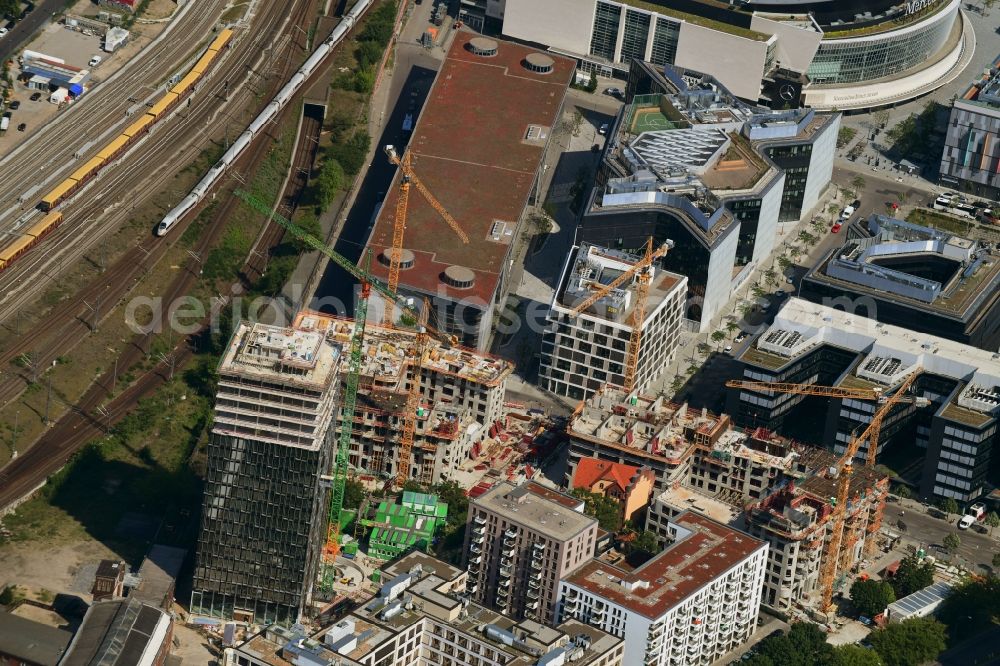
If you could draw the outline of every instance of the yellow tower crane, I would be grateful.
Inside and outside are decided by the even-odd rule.
[[[386,145],[384,149],[389,161],[401,169],[401,178],[393,229],[393,239],[390,255],[388,286],[390,291],[397,292],[404,234],[406,225],[408,200],[410,185],[414,185],[427,201],[462,241],[465,245],[469,243],[469,237],[454,218],[428,189],[416,175],[411,166],[410,153],[406,151],[401,158],[393,145]],[[391,306],[387,311],[387,318],[391,312]]]
[[[417,411],[419,404],[423,359],[427,338],[427,320],[430,309],[430,302],[425,298],[417,328],[417,334],[414,347],[413,376],[410,383],[404,415],[404,424],[399,450],[397,474],[395,479],[397,487],[402,488],[409,476],[410,458],[415,435],[417,416]]]
[[[623,386],[624,390],[629,393],[634,389],[641,343],[641,329],[645,316],[646,299],[652,277],[651,266],[655,260],[664,256],[673,246],[673,242],[668,240],[654,250],[652,236],[647,241],[644,255],[641,260],[606,285],[598,289],[570,311],[574,315],[578,315],[634,277],[636,281],[635,303],[629,321],[631,332],[627,350]]]
[[[853,435],[845,451],[836,463],[837,483],[836,503],[833,509],[833,529],[822,561],[820,583],[822,595],[822,608],[826,611],[831,605],[834,585],[838,566],[847,550],[851,549],[856,541],[856,533],[851,532],[845,545],[844,538],[844,529],[854,459],[864,441],[868,442],[866,465],[874,467],[883,421],[896,405],[908,402],[921,406],[931,404],[928,399],[910,395],[909,390],[919,373],[918,369],[909,374],[892,395],[886,395],[879,388],[857,389],[801,384],[731,380],[726,382],[726,387],[766,392],[874,400],[880,404],[868,425],[860,435]],[[885,500],[883,496],[876,506],[872,532],[876,532],[881,523]]]

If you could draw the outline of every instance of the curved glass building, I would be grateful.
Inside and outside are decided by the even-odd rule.
[[[807,73],[812,84],[852,84],[871,81],[899,74],[924,65],[944,47],[958,20],[960,0],[951,0],[923,10],[926,15],[907,21],[905,17],[901,20],[837,31],[832,25],[827,29]]]

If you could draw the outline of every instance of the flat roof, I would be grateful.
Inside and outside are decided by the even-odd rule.
[[[944,582],[936,582],[893,603],[888,606],[890,618],[899,614],[904,618],[920,613],[929,607],[935,607],[951,594],[953,586]]]
[[[822,346],[827,345],[856,353],[860,358],[844,381],[852,377],[888,388],[896,386],[911,373],[916,372],[945,377],[965,384],[954,401],[959,407],[995,418],[1000,412],[1000,354],[950,340],[875,321],[858,315],[793,297],[784,304],[772,323],[739,358],[749,364],[776,370]]]
[[[268,380],[323,390],[328,388],[336,377],[341,353],[340,347],[325,339],[323,335],[317,332],[294,327],[290,328],[240,321],[220,362],[218,372],[252,376],[262,380]]]
[[[467,47],[477,35],[459,31],[438,74],[408,146],[413,171],[468,235],[470,242],[466,245],[417,191],[409,195],[404,248],[414,253],[413,266],[400,271],[400,287],[455,300],[479,298],[484,308],[493,297],[553,126],[558,122],[565,92],[576,68],[573,61],[518,44],[498,41],[495,56],[477,56]],[[400,175],[398,171],[374,227],[368,246],[376,257],[391,246]],[[441,280],[445,270],[453,265],[471,270],[475,278],[471,287],[458,288]],[[551,60],[551,73],[531,71],[524,64],[531,53]],[[386,280],[389,267],[377,258],[371,272]]]
[[[766,547],[765,542],[693,512],[685,512],[670,522],[689,531],[646,563],[630,572],[601,560],[592,560],[564,580],[573,585],[650,619],[657,619],[757,551]]]
[[[846,238],[842,245],[833,249],[806,274],[805,280],[847,292],[863,293],[876,298],[887,299],[906,307],[968,321],[993,304],[1000,289],[1000,256],[974,241],[945,232],[874,213],[864,224],[879,230],[869,238]],[[916,259],[924,255],[955,262],[956,270],[942,281],[912,275],[903,270],[880,265],[877,261],[908,257]],[[898,230],[890,227],[897,227],[910,233],[912,238],[897,239]],[[915,238],[923,231],[926,238]],[[919,290],[912,285],[922,285]]]
[[[460,346],[447,347],[429,335],[424,345],[424,353],[421,368],[458,377],[465,380],[490,387],[499,386],[513,371],[513,365],[507,360]],[[415,347],[417,331],[409,329],[387,327],[378,322],[368,321],[366,325],[362,374],[368,376],[378,375],[381,385],[388,384],[390,376],[406,384],[410,365],[417,360],[408,352]],[[349,347],[350,339],[353,332],[354,320],[303,309],[296,315],[293,326],[298,329],[312,333],[345,348]]]
[[[0,612],[0,654],[12,657],[17,661],[44,666],[57,666],[72,637],[72,633],[5,612]]]
[[[163,606],[172,594],[176,581],[187,554],[185,549],[156,544],[152,547],[140,566],[139,572],[140,584],[134,591],[131,596],[143,602],[156,606]]]
[[[655,497],[655,500],[660,501],[680,511],[692,510],[720,523],[729,525],[742,515],[742,508],[701,492],[684,484],[678,484],[670,487]]]
[[[571,249],[563,269],[563,277],[553,299],[553,306],[562,309],[571,309],[594,291],[611,282],[623,272],[637,263],[642,257],[621,251],[603,248],[589,243],[584,243]],[[613,291],[580,314],[589,318],[612,322],[627,328],[636,304],[635,294],[637,286],[635,280],[629,280],[621,287]],[[648,286],[646,301],[646,319],[643,326],[656,315],[658,306],[685,283],[687,277],[664,270],[660,265],[654,263],[652,280]],[[603,308],[603,313],[594,310]],[[613,313],[617,304],[619,310]]]
[[[583,513],[583,502],[573,497],[543,487],[533,482],[529,482],[518,486],[505,481],[495,485],[478,498],[474,499],[471,504],[486,511],[503,516],[510,521],[521,524],[535,531],[556,539],[564,541],[597,524],[597,520]]]

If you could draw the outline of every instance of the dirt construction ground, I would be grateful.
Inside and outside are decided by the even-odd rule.
[[[9,585],[16,585],[31,598],[46,597],[45,592],[72,594],[79,597],[89,604],[93,600],[90,592],[97,566],[102,559],[115,559],[117,555],[101,544],[90,540],[63,544],[48,544],[42,549],[37,542],[17,543],[6,543],[0,550],[0,589]]]

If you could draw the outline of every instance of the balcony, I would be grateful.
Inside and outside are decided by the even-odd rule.
[[[485,516],[481,515],[476,515],[473,520],[474,523],[483,526],[487,525],[487,520]]]
[[[537,591],[540,587],[540,582],[536,577],[532,577],[528,579],[528,584],[529,590],[535,590]]]
[[[530,601],[525,604],[525,607],[529,609],[537,609],[539,606],[539,602],[536,598],[536,600]]]
[[[470,544],[470,552],[475,553],[473,554],[479,555],[483,552],[480,546],[475,543],[471,543],[473,544]]]
[[[538,599],[539,597],[539,593],[537,589],[529,589],[526,594],[527,598],[532,599]]]
[[[502,588],[509,588],[511,584],[511,582],[510,578],[502,578],[498,581],[498,585]]]
[[[471,558],[470,557],[469,564],[471,565],[476,564],[474,565],[478,565],[482,563],[482,555],[480,554],[476,554],[476,556]]]
[[[502,564],[499,568],[500,574],[505,577],[510,577],[512,573],[512,566],[508,564]]]
[[[517,536],[517,531],[513,529],[509,528],[503,532],[505,539],[515,539]]]

